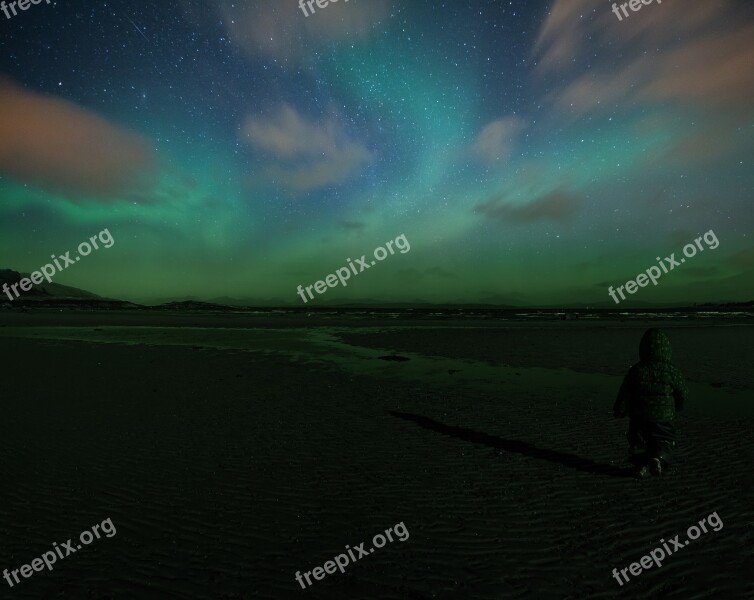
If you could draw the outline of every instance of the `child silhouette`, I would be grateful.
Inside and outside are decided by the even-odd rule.
[[[674,423],[675,413],[682,409],[688,393],[683,374],[671,362],[671,345],[665,333],[661,329],[651,328],[646,331],[641,340],[639,351],[641,360],[630,368],[621,385],[614,407],[614,415],[619,418],[628,415],[630,420],[628,431],[629,451],[638,468],[637,477],[644,478],[651,474],[659,475],[668,467],[675,444],[675,430]]]

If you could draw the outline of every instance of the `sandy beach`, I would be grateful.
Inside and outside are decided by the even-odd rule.
[[[108,516],[118,531],[4,592],[4,597],[39,598],[351,599],[552,598],[752,598],[752,492],[754,424],[752,358],[754,328],[738,322],[662,322],[674,346],[676,364],[688,378],[691,399],[677,421],[679,444],[675,469],[660,479],[633,480],[626,457],[625,420],[612,419],[612,404],[623,374],[634,361],[646,322],[499,322],[314,319],[298,316],[230,318],[226,315],[5,314],[0,316],[3,416],[0,420],[0,448],[4,456],[0,516],[2,568],[15,569]],[[610,573],[633,562],[714,511],[724,523],[667,558],[662,567],[645,571],[621,587]],[[395,541],[302,591],[294,576],[320,565],[401,521],[411,535],[405,542]]]

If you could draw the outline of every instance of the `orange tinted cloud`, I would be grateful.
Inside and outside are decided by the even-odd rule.
[[[112,124],[102,117],[65,100],[41,95],[18,86],[6,79],[0,78],[0,172],[15,179],[55,190],[105,198],[113,196],[128,189],[151,168],[153,161],[152,151],[147,139]]]
[[[560,190],[555,190],[537,198],[528,204],[515,204],[508,202],[502,194],[497,194],[485,202],[476,206],[475,211],[484,215],[490,219],[507,221],[513,223],[533,223],[546,220],[561,222],[569,221],[575,215],[579,208],[579,201],[573,196]]]
[[[364,146],[348,138],[345,132],[332,116],[322,123],[310,122],[289,105],[282,105],[273,117],[248,117],[242,129],[242,136],[259,152],[272,156],[277,160],[269,168],[270,176],[284,186],[298,190],[308,190],[339,183],[348,179],[372,158],[372,153]]]
[[[565,79],[565,85],[553,97],[555,105],[561,109],[579,114],[595,111],[613,109],[617,104],[634,105],[651,102],[687,105],[707,111],[721,112],[733,109],[751,112],[754,92],[754,25],[735,17],[742,8],[727,0],[708,0],[694,4],[693,11],[684,5],[665,3],[648,5],[619,22],[607,4],[595,7],[593,0],[557,0],[541,30],[535,47],[539,75],[546,76],[567,73],[589,56],[590,69],[582,74],[574,73]]]
[[[375,29],[376,25],[388,15],[391,2],[387,0],[363,0],[356,2],[332,2],[321,9],[314,5],[315,13],[305,17],[296,0],[252,0],[245,2],[221,2],[220,9],[233,41],[250,55],[292,60],[294,64],[306,61],[319,45],[341,40],[352,41],[369,37]]]
[[[509,116],[488,123],[478,135],[472,147],[473,153],[483,161],[493,163],[500,160],[507,159],[511,154],[516,141],[521,132],[525,129],[526,125],[523,120],[515,116]]]

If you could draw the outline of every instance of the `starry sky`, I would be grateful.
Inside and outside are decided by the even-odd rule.
[[[147,302],[189,298],[303,305],[297,291],[403,233],[412,247],[309,303],[351,302],[486,303],[523,306],[614,305],[607,292],[712,229],[720,242],[627,300],[623,306],[753,300],[754,5],[744,0],[651,3],[619,22],[607,0],[492,1],[354,0],[329,5],[305,16],[295,0],[131,0],[113,1],[51,0],[7,18],[0,12],[0,267],[29,273],[107,227],[116,241],[59,274],[54,281],[114,298]]]

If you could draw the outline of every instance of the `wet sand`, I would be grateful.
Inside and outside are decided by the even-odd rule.
[[[118,530],[114,537],[101,539],[5,592],[17,598],[378,598],[751,598],[753,489],[752,327],[665,323],[691,392],[688,408],[678,417],[679,445],[676,469],[663,479],[637,481],[629,477],[623,420],[613,420],[610,409],[623,373],[632,364],[645,323],[597,323],[423,322],[419,325],[393,321],[283,317],[233,318],[227,315],[5,315],[0,316],[3,417],[0,421],[0,450],[3,454],[0,568],[15,569],[109,516]],[[628,565],[714,511],[725,523],[620,588],[611,571]],[[294,578],[295,571],[309,571],[354,546],[403,521],[410,539],[391,543],[303,591]],[[411,360],[398,362],[380,359],[392,353]]]

